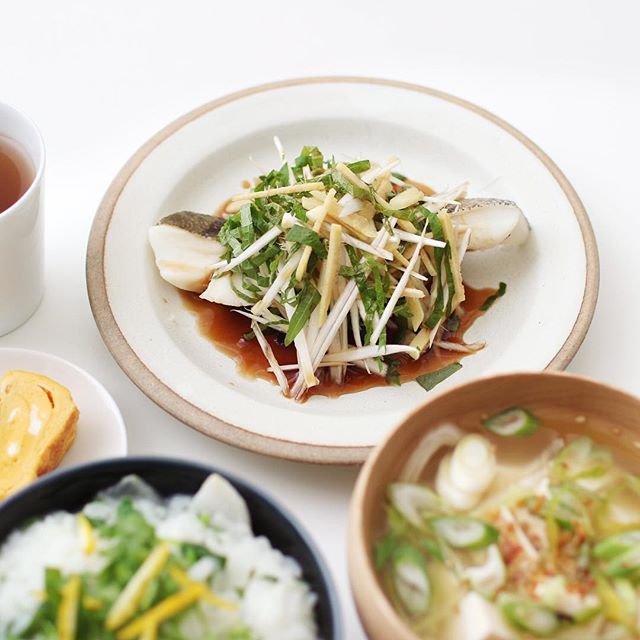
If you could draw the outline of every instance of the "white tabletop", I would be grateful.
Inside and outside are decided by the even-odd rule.
[[[341,74],[387,77],[436,87],[482,105],[521,129],[555,160],[581,195],[598,237],[602,264],[601,295],[591,331],[569,369],[640,393],[640,305],[638,292],[640,216],[636,191],[640,166],[640,47],[636,33],[640,5],[632,0],[505,2],[498,0],[406,4],[371,1],[365,3],[280,1],[248,3],[211,1],[145,2],[59,0],[54,2],[24,0],[3,5],[0,44],[0,99],[25,110],[40,125],[47,147],[46,195],[47,291],[41,308],[23,327],[0,339],[0,346],[19,346],[52,352],[79,364],[101,380],[119,404],[128,427],[131,454],[165,454],[210,462],[268,490],[297,513],[327,557],[341,596],[347,639],[363,638],[349,592],[345,561],[345,537],[348,502],[358,469],[316,467],[265,458],[220,444],[187,428],[155,406],[122,373],[102,343],[91,314],[86,294],[84,264],[86,240],[99,199],[118,169],[140,144],[173,118],[206,101],[247,86],[294,76]]]

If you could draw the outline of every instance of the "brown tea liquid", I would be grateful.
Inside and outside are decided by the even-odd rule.
[[[28,189],[34,180],[35,174],[32,162],[25,150],[15,141],[0,134],[0,214],[14,204]]]

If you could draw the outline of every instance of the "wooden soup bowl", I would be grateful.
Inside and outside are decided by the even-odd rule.
[[[360,619],[370,640],[419,640],[396,612],[386,596],[376,572],[373,559],[373,547],[384,526],[385,491],[388,484],[397,480],[407,459],[425,433],[445,422],[453,423],[466,431],[481,431],[480,419],[512,406],[522,406],[532,411],[545,426],[556,430],[560,435],[581,434],[591,437],[596,443],[615,449],[616,457],[628,467],[640,472],[640,399],[617,389],[586,378],[567,374],[542,372],[508,374],[479,379],[433,396],[405,419],[373,452],[360,473],[351,502],[348,547],[349,572],[352,590]]]

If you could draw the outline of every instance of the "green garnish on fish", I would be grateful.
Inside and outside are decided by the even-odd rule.
[[[527,238],[528,222],[512,201],[466,198],[466,185],[436,193],[396,172],[397,157],[381,164],[363,156],[344,162],[323,154],[317,146],[308,145],[290,162],[278,138],[273,138],[280,158],[278,167],[259,176],[251,189],[231,196],[224,208],[225,223],[213,234],[215,217],[182,212],[164,218],[148,231],[161,276],[179,288],[197,292],[204,300],[235,307],[252,321],[250,336],[255,336],[284,394],[299,400],[326,378],[342,386],[350,368],[359,368],[394,385],[407,378],[405,359],[418,359],[435,347],[466,355],[480,348],[444,339],[464,312],[465,290],[462,278],[462,261],[466,252],[505,244],[519,244]],[[295,377],[284,376],[282,366],[268,348],[276,333],[284,333],[284,343],[296,348]],[[420,376],[419,383],[428,390],[439,378]],[[254,325],[267,332],[263,341]],[[439,376],[454,372],[453,365]],[[502,283],[496,297],[505,292]]]

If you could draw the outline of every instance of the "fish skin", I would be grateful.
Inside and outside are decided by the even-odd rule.
[[[222,227],[226,222],[223,218],[206,214],[202,214],[189,211],[181,211],[170,214],[161,219],[157,224],[175,226],[194,234],[209,238],[213,238],[217,237]]]
[[[517,204],[513,201],[507,199],[495,198],[466,198],[461,201],[459,205],[446,205],[447,212],[453,214],[459,214],[468,212],[490,206],[501,207],[517,207]]]

